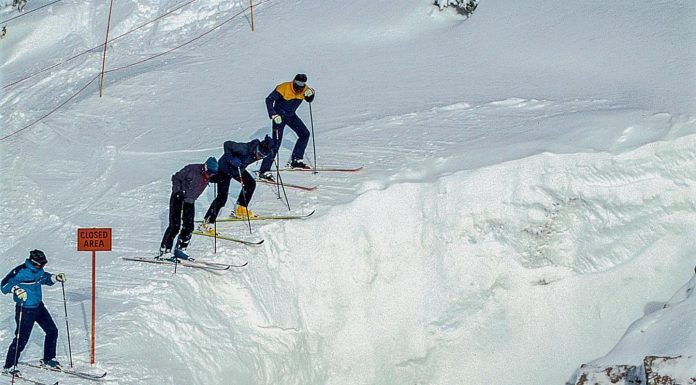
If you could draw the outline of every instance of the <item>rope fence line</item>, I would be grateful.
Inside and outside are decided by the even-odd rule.
[[[104,46],[101,42],[100,44],[92,48],[91,48],[50,66],[35,72],[17,80],[2,86],[3,90],[7,88],[29,79],[44,72],[64,64],[86,54],[91,52]],[[161,15],[156,18],[111,39],[106,42],[108,44],[142,28],[159,20],[192,3],[197,0],[190,0]]]
[[[83,91],[91,84],[100,77],[97,75],[86,84],[79,90],[62,103],[44,115],[33,122],[16,131],[13,132],[1,138],[0,137],[0,141],[3,141],[33,126],[38,123],[42,120],[51,115],[62,107],[77,96]]]
[[[247,7],[226,20],[192,39],[171,49],[139,61],[123,66],[105,71],[104,72],[105,74],[122,70],[154,59],[174,51],[202,38],[245,13],[250,7]],[[20,129],[13,132],[0,138],[1,142],[33,126],[57,111],[77,96],[102,75],[98,74],[93,78],[79,90],[62,103],[44,115]],[[259,5],[273,0],[262,0],[253,5]],[[196,0],[191,0],[190,3]]]
[[[248,8],[246,8],[219,24],[207,31],[192,39],[170,49],[142,60],[119,67],[107,70],[105,73],[115,72],[152,60],[172,52],[183,47],[192,43],[202,38],[245,13]],[[264,2],[271,1],[269,0],[265,0],[256,4],[260,4]]]
[[[6,20],[0,22],[0,24],[3,24],[20,17],[25,16],[31,13],[39,10],[45,7],[49,6],[63,0],[55,0],[55,1],[32,10],[21,14]]]

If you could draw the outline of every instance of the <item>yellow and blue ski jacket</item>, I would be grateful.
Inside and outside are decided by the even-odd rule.
[[[314,94],[306,98],[304,94],[308,87],[307,83],[300,91],[295,91],[292,80],[289,82],[281,83],[266,97],[266,104],[269,118],[277,114],[284,118],[288,118],[293,116],[303,100],[311,103],[314,98]]]

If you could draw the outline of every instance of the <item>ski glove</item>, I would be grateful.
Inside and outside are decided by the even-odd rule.
[[[305,91],[304,96],[308,98],[314,95],[314,91],[313,89],[308,87],[309,88]]]
[[[22,302],[25,302],[27,299],[27,294],[25,290],[18,286],[14,286],[12,290],[13,294],[19,298]]]
[[[61,273],[54,275],[55,280],[59,282],[66,282],[67,280],[66,275],[64,273]]]
[[[276,115],[271,116],[271,118],[275,124],[281,124],[282,120],[281,116],[276,114]]]
[[[240,159],[238,158],[233,158],[230,162],[232,166],[233,166],[237,169],[240,169],[242,165],[242,163]]]

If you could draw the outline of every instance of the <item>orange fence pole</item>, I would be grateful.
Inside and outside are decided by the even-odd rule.
[[[251,22],[251,30],[252,32],[254,31],[254,27],[253,10],[253,0],[250,0],[250,4]]]
[[[103,57],[101,70],[100,85],[100,97],[102,96],[103,92],[104,71],[105,67],[105,60],[109,33],[111,16],[112,14],[112,10],[113,0],[111,0],[110,3],[109,11],[109,15],[107,25],[106,36],[103,51]]]

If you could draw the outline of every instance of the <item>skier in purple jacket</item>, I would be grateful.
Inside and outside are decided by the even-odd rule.
[[[169,216],[169,224],[164,234],[161,244],[158,258],[165,259],[173,258],[171,251],[174,239],[178,235],[176,248],[182,251],[187,249],[194,227],[195,201],[203,192],[210,182],[216,183],[211,179],[218,173],[218,161],[213,157],[209,157],[205,164],[190,164],[186,166],[172,176],[172,191],[170,199]]]

